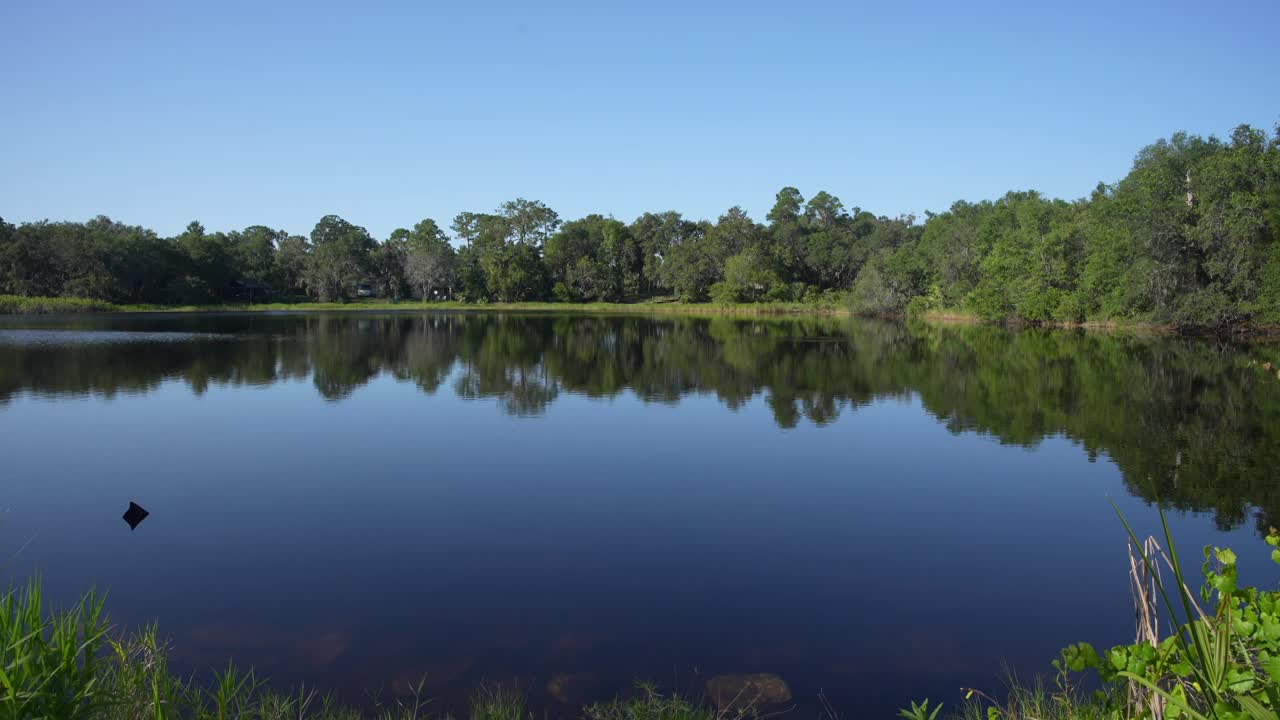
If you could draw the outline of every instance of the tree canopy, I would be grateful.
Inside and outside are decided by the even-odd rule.
[[[712,221],[687,219],[676,211],[647,212],[629,223],[597,213],[567,222],[541,201],[518,198],[487,212],[462,211],[451,222],[452,238],[432,218],[395,231],[379,243],[364,229],[334,214],[323,217],[306,237],[259,224],[230,232],[210,232],[197,221],[171,239],[103,216],[84,222],[31,222],[14,225],[0,220],[0,294],[79,297],[130,303],[193,303],[238,299],[239,288],[269,286],[274,294],[340,301],[367,290],[390,298],[461,299],[473,302],[539,300],[617,302],[664,296],[691,302],[827,302],[862,313],[891,315],[936,309],[967,311],[987,319],[1035,322],[1121,319],[1207,325],[1252,321],[1280,322],[1280,128],[1273,134],[1241,125],[1226,139],[1177,133],[1140,150],[1127,176],[1074,201],[1049,198],[1035,191],[1013,191],[995,200],[962,201],[924,218],[878,216],[823,190],[806,199],[798,187],[782,187],[762,224],[735,206]]]

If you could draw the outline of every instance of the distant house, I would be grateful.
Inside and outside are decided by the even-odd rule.
[[[233,280],[229,285],[227,294],[230,299],[245,301],[250,303],[263,300],[270,296],[273,291],[271,286],[262,282],[250,279]]]

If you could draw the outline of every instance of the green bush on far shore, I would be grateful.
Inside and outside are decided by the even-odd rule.
[[[41,314],[107,312],[117,310],[121,307],[105,301],[65,297],[29,297],[10,295],[0,295],[0,314]]]

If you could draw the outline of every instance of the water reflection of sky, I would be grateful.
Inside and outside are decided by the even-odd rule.
[[[93,344],[188,342],[195,340],[221,339],[229,339],[233,336],[204,333],[158,331],[133,332],[114,330],[93,331],[88,330],[40,329],[0,329],[0,343],[21,346],[71,346]]]
[[[1068,641],[1119,642],[1131,635],[1123,533],[1107,499],[1149,532],[1154,512],[1128,492],[1105,453],[1093,461],[1078,442],[1054,435],[1023,448],[971,431],[953,432],[912,393],[893,393],[839,413],[826,424],[779,427],[765,391],[731,408],[714,392],[688,393],[675,404],[648,403],[629,391],[600,398],[564,391],[532,418],[503,412],[503,397],[461,398],[454,388],[465,367],[459,363],[432,394],[382,372],[335,402],[324,399],[307,375],[259,386],[213,383],[197,394],[185,380],[167,379],[136,395],[13,397],[0,411],[4,453],[0,549],[31,542],[4,574],[15,579],[39,568],[53,597],[65,601],[90,585],[108,589],[114,618],[129,625],[158,620],[183,667],[212,668],[233,655],[284,682],[333,683],[351,696],[427,674],[432,692],[450,698],[480,679],[520,678],[545,703],[551,678],[607,696],[639,677],[696,688],[700,674],[760,671],[781,673],[806,709],[823,689],[837,706],[882,715],[912,697],[957,698],[959,686],[996,687],[1003,660],[1027,672],[1041,670]],[[1176,534],[1186,548],[1230,542],[1241,552],[1246,576],[1274,577],[1250,528],[1223,534],[1205,514],[1174,514]],[[130,499],[153,513],[134,533],[119,518]]]

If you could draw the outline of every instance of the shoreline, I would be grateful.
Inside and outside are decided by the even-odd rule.
[[[1012,319],[992,322],[964,310],[933,310],[913,316],[879,316],[859,314],[845,307],[782,303],[744,303],[732,304],[669,302],[610,303],[606,302],[578,303],[541,302],[491,303],[392,301],[319,302],[194,305],[123,305],[87,299],[0,296],[0,316],[95,314],[181,314],[257,312],[321,312],[330,313],[407,312],[437,312],[561,314],[674,315],[736,317],[795,317],[862,318],[903,321],[912,320],[943,326],[992,326],[1016,330],[1042,328],[1107,333],[1125,333],[1247,339],[1280,339],[1280,324],[1246,323],[1226,328],[1118,320],[1088,320],[1081,322],[1025,322]]]

